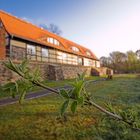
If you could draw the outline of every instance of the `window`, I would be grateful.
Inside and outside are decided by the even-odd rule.
[[[93,65],[95,68],[96,64],[96,61],[94,59],[93,61]]]
[[[98,61],[96,61],[96,67],[100,67],[100,62]]]
[[[84,59],[84,65],[87,66],[92,66],[93,65],[93,61],[91,59],[85,58]]]
[[[55,38],[48,37],[47,40],[49,43],[59,46],[60,44],[58,40],[54,39]]]
[[[46,40],[50,43],[53,44],[53,38],[50,38],[50,37]]]
[[[69,60],[66,58],[68,58],[66,53],[62,53],[62,59],[63,63],[69,63],[67,61]]]
[[[56,46],[58,41],[54,39],[54,43]]]
[[[87,51],[86,54],[89,56],[91,56],[91,53]]]
[[[48,49],[44,48],[42,48],[42,56],[44,57],[48,57]]]
[[[35,55],[36,53],[36,47],[33,45],[29,45],[28,43],[27,48],[27,54]]]
[[[78,58],[78,63],[79,65],[83,65],[83,63],[82,58]]]
[[[73,51],[78,52],[79,52],[79,49],[78,48],[73,46],[72,49]]]
[[[66,59],[67,58],[67,54],[65,53],[62,54],[63,59]]]
[[[54,40],[54,44],[58,46],[59,46],[59,41],[55,39]]]
[[[93,65],[93,61],[91,60],[88,61],[90,67],[91,66]]]
[[[78,56],[74,55],[72,55],[72,64],[77,65],[78,63]]]
[[[62,52],[58,51],[57,52],[57,58],[58,60],[62,60]]]

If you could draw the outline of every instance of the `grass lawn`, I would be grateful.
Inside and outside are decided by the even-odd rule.
[[[66,80],[54,81],[44,81],[44,84],[50,87],[57,87],[66,86],[70,83],[74,81],[76,79],[68,79],[70,80]],[[2,91],[2,87],[0,85],[0,98],[3,98],[11,96],[12,95],[8,95],[10,94]],[[104,77],[92,76],[88,77],[86,77],[86,81],[92,80],[96,80],[101,78],[105,78]],[[38,87],[35,87],[32,89],[33,90],[28,92],[32,92],[42,90],[42,89]]]
[[[115,130],[108,128],[108,127],[102,131],[104,133],[99,133],[98,125],[104,116],[100,114],[100,112],[94,108],[90,107],[78,107],[78,110],[74,116],[68,109],[65,118],[60,118],[59,113],[60,106],[63,100],[62,98],[54,94],[45,97],[41,98],[32,100],[26,102],[22,105],[17,104],[0,107],[0,140],[48,140],[52,139],[57,140],[124,140],[124,138],[128,140],[140,140],[140,132],[139,134],[135,132],[130,129],[128,131],[124,132],[120,129],[115,128]],[[138,111],[140,116],[140,78],[135,75],[120,75],[115,77],[112,81],[106,81],[99,83],[95,84],[91,83],[87,86],[87,90],[93,95],[93,99],[98,103],[103,106],[105,102],[111,102],[116,108],[120,108],[125,106],[134,108]],[[112,136],[111,138],[104,137],[104,135]],[[113,129],[117,125],[116,122],[113,125]],[[66,84],[67,80],[63,83]],[[129,135],[129,137],[126,136]]]

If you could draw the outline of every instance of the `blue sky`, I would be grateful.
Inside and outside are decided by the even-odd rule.
[[[140,0],[11,0],[0,0],[0,9],[4,10],[20,18],[23,18],[37,25],[42,24],[46,24],[53,23],[59,26],[63,33],[62,36],[68,39],[78,43],[90,49],[99,57],[103,56],[107,56],[110,52],[115,51],[120,51],[125,52],[129,50],[135,51],[140,48]]]

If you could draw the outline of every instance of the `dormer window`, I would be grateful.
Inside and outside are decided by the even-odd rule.
[[[72,49],[73,51],[78,52],[79,52],[79,49],[77,47],[73,46]]]
[[[85,53],[89,56],[91,56],[91,53],[88,51]]]
[[[54,39],[54,44],[58,46],[60,45],[58,44],[60,44],[58,40]]]
[[[48,43],[49,43],[59,46],[60,44],[61,43],[57,40],[53,38],[49,37],[47,39]]]
[[[50,37],[46,40],[50,43],[53,44],[53,38],[50,38]]]

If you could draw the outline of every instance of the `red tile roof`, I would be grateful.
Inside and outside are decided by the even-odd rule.
[[[11,35],[34,42],[47,46],[61,50],[67,52],[75,54],[89,58],[94,59],[98,59],[90,50],[84,47],[73,42],[63,38],[46,30],[36,26],[30,23],[9,14],[5,12],[0,10],[0,18],[7,32]],[[46,41],[42,41],[44,40],[40,39],[48,36],[51,37],[57,40],[62,44],[59,46],[51,44]],[[73,46],[77,47],[80,51],[79,52],[75,52],[72,50],[72,46]],[[90,52],[91,56],[88,56],[86,52]]]

